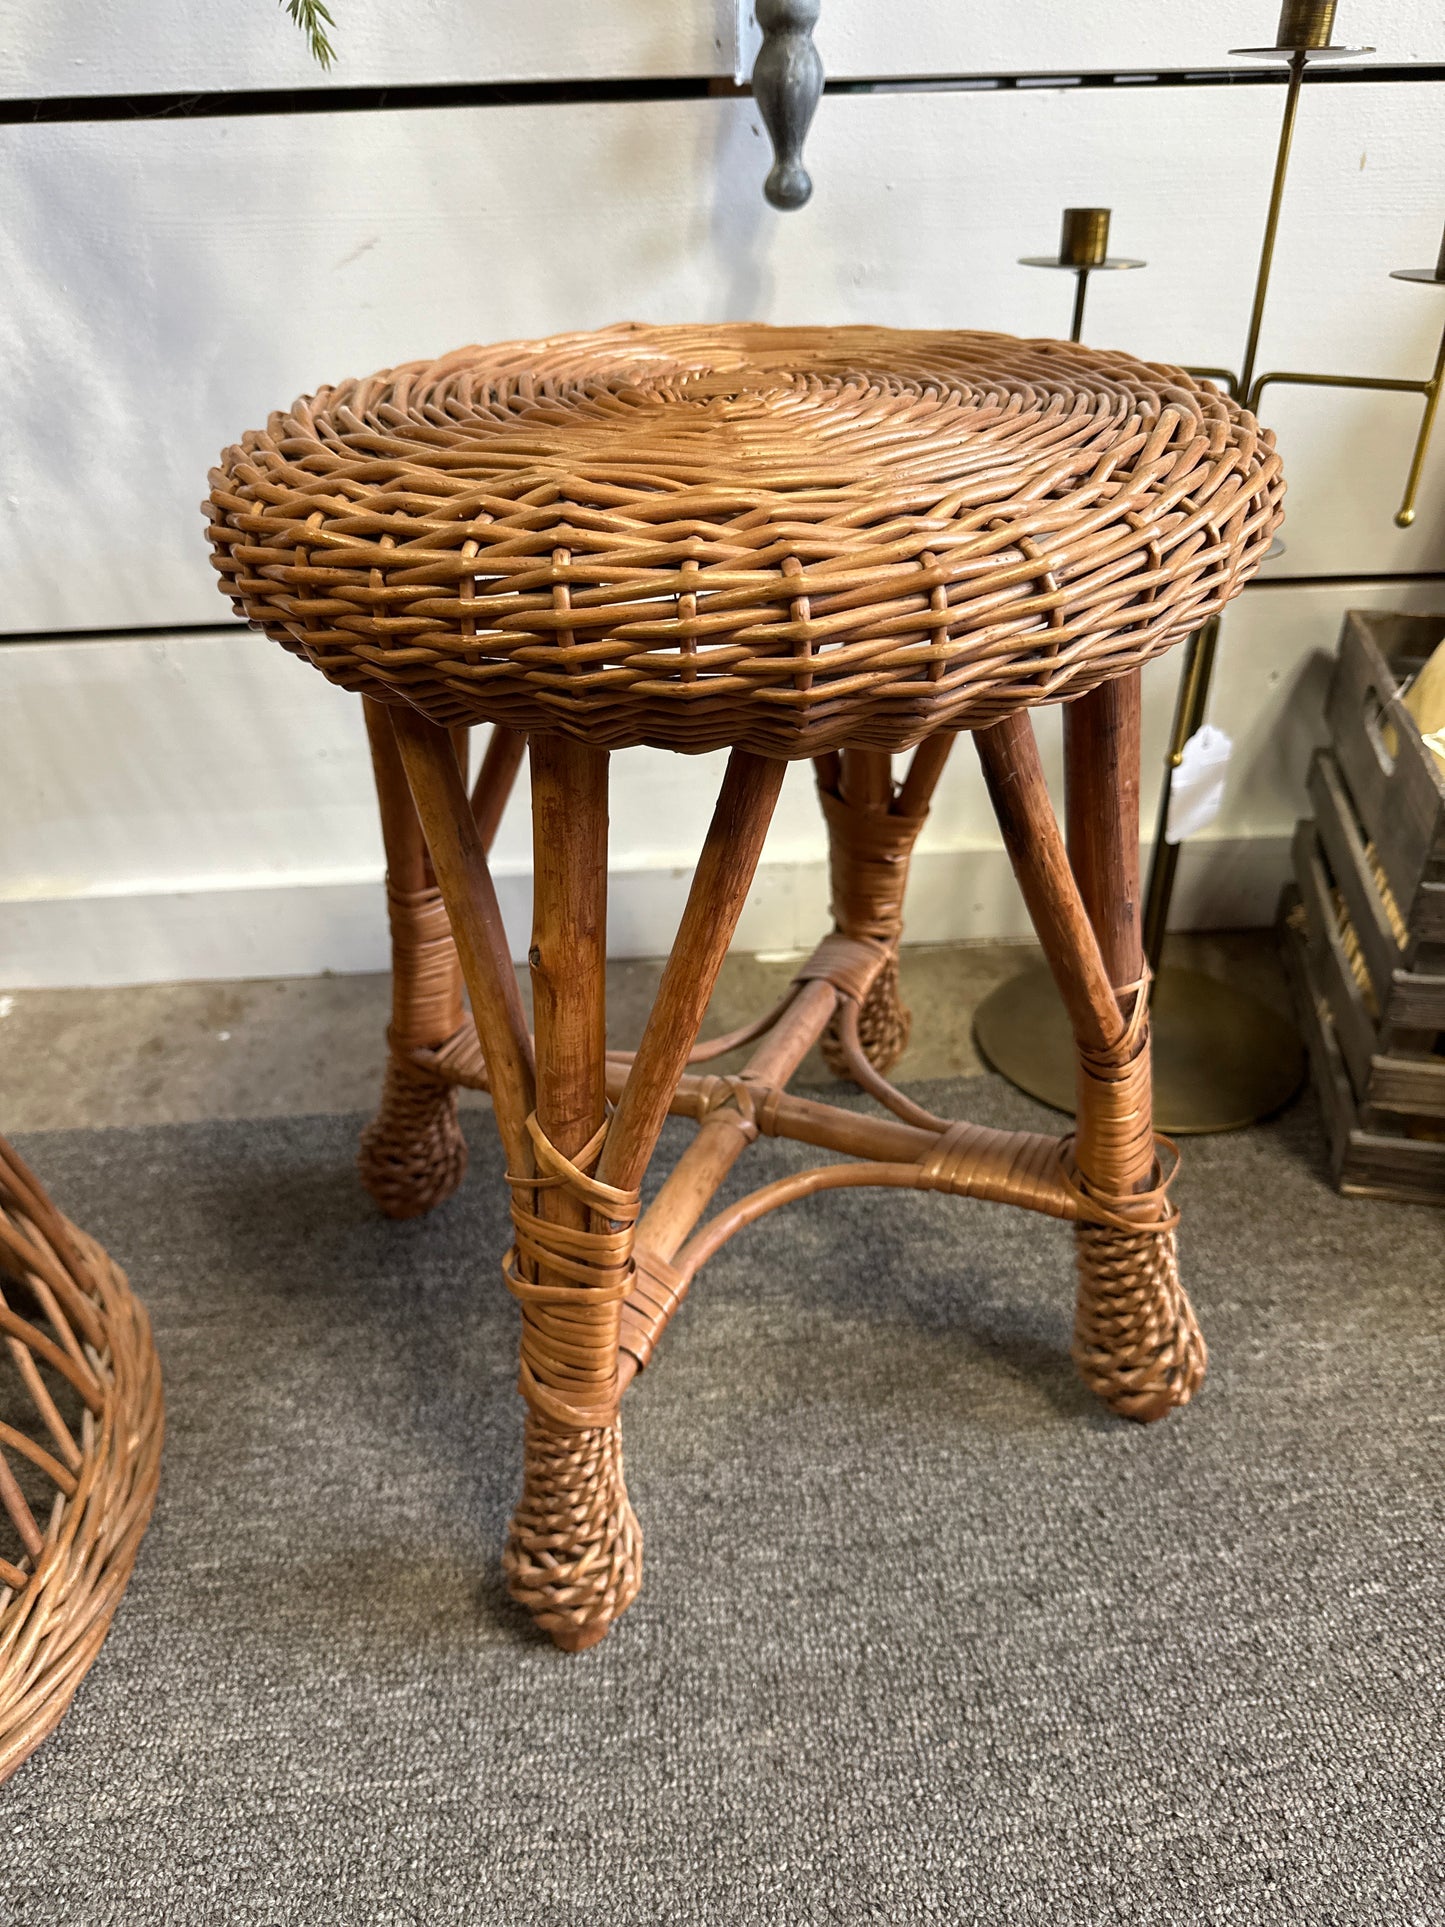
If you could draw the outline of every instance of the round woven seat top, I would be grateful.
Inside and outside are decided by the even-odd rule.
[[[413,706],[436,721],[560,730],[606,748],[642,743],[698,752],[736,744],[773,757],[800,757],[845,744],[897,750],[936,730],[983,727],[1024,706],[1066,699],[1149,661],[1217,611],[1258,567],[1280,519],[1283,484],[1272,437],[1232,401],[1177,369],[1064,343],[981,333],[735,325],[626,327],[463,351],[321,389],[224,452],[206,506],[217,568],[238,612],[342,686]]]

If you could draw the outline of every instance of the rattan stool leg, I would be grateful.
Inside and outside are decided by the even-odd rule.
[[[1065,709],[1066,811],[1070,861],[1126,1024],[1120,1040],[1103,1052],[1081,1040],[1078,1055],[1078,1122],[1074,1152],[1084,1189],[1115,1221],[1076,1227],[1078,1291],[1073,1353],[1084,1383],[1119,1414],[1147,1423],[1188,1402],[1204,1377],[1207,1350],[1179,1276],[1174,1212],[1160,1206],[1152,1114],[1147,988],[1141,931],[1139,861],[1140,676],[1138,671],[1103,685]]]
[[[891,756],[881,751],[849,749],[816,759],[817,784],[829,838],[831,903],[835,929],[847,936],[883,943],[890,953],[858,1012],[858,1040],[870,1064],[886,1073],[904,1053],[911,1030],[911,1014],[901,998],[897,953],[903,930],[903,903],[913,848],[925,820],[929,800],[953,739],[940,735],[919,748],[903,785],[894,785]],[[848,1057],[834,1024],[824,1035],[820,1048],[829,1066],[839,1078],[851,1076]]]
[[[1174,1214],[1160,1177],[1152,1124],[1147,1002],[1140,942],[1138,888],[1138,677],[1134,674],[1081,699],[1067,721],[1070,855],[1056,824],[1027,715],[1016,714],[975,737],[992,801],[1032,919],[1072,1021],[1079,1058],[1078,1117],[1072,1150],[1080,1212],[1076,1233],[1079,1282],[1073,1355],[1086,1385],[1122,1416],[1148,1421],[1189,1400],[1204,1374],[1205,1349],[1177,1271]]]
[[[593,1174],[606,1139],[604,1034],[606,756],[565,739],[540,737],[533,756],[536,925],[532,950],[540,1063],[533,1049],[478,828],[445,732],[408,710],[398,710],[391,721],[457,941],[477,1023],[513,1198],[514,1243],[504,1261],[504,1276],[523,1308],[520,1386],[528,1407],[522,1494],[503,1559],[511,1590],[560,1645],[575,1650],[595,1643],[638,1590],[641,1542],[621,1483],[617,1330],[629,1283],[638,1193],[601,1183]],[[596,1132],[579,1146],[577,1134],[596,1119]]]
[[[387,895],[392,957],[392,1015],[382,1096],[377,1114],[362,1134],[359,1166],[364,1185],[386,1216],[403,1219],[420,1215],[452,1194],[465,1172],[468,1151],[457,1118],[457,1091],[445,1078],[416,1061],[416,1053],[444,1044],[462,1024],[461,973],[446,911],[430,871],[423,836],[400,761],[387,706],[363,697],[387,861]]]
[[[512,1184],[516,1243],[507,1265],[508,1283],[522,1303],[521,1388],[526,1401],[523,1486],[503,1560],[510,1590],[560,1646],[576,1652],[596,1643],[635,1596],[641,1581],[642,1538],[628,1498],[622,1468],[618,1347],[622,1302],[631,1283],[635,1193],[610,1193],[592,1175],[605,1137],[605,986],[608,757],[568,738],[542,734],[531,742],[535,898],[530,961],[535,1011],[536,1109],[530,1122],[537,1166],[535,1181]]]

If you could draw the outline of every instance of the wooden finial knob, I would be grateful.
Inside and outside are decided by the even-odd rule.
[[[786,210],[802,207],[812,195],[812,181],[801,161],[802,146],[823,89],[824,77],[821,60],[810,36],[819,16],[820,0],[756,0],[755,13],[764,37],[753,71],[753,93],[774,146],[775,162],[763,190],[773,206]]]

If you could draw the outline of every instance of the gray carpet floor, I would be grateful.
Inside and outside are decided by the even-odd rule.
[[[1268,1127],[1188,1145],[1181,1188],[1186,1272],[1213,1354],[1197,1405],[1148,1431],[1113,1420],[1082,1393],[1067,1362],[1071,1248],[1064,1228],[996,1208],[897,1193],[830,1194],[741,1235],[708,1269],[626,1408],[629,1481],[646,1537],[645,1591],[600,1649],[566,1659],[532,1633],[500,1590],[497,1554],[520,1463],[511,1306],[496,1272],[506,1224],[487,1118],[472,1117],[473,1171],[457,1200],[413,1226],[380,1223],[351,1177],[356,1120],[323,1118],[30,1136],[23,1145],[64,1207],[125,1262],[152,1308],[167,1374],[170,1426],[158,1514],[108,1643],[62,1728],[0,1794],[0,1920],[6,1927],[322,1923],[988,1923],[1353,1923],[1425,1927],[1445,1921],[1441,1530],[1445,1476],[1445,1219],[1424,1210],[1344,1202],[1327,1189],[1309,1102]],[[992,1079],[931,1089],[930,1099],[1003,1125],[1043,1116]],[[749,1185],[782,1173],[800,1154],[764,1143],[745,1166]]]

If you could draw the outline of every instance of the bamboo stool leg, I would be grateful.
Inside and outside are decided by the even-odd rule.
[[[952,744],[952,735],[939,735],[925,741],[915,753],[903,784],[894,785],[891,755],[869,749],[846,749],[815,760],[818,790],[829,838],[831,903],[835,929],[846,936],[883,943],[890,953],[858,1012],[857,1031],[863,1053],[878,1071],[887,1072],[907,1048],[912,1016],[901,997],[897,954],[903,931],[903,903],[912,851],[927,815],[929,801]],[[852,1073],[834,1022],[821,1040],[822,1055],[835,1074],[844,1079]]]
[[[386,705],[364,696],[363,703],[378,798],[387,865],[386,885],[392,956],[392,1018],[387,1034],[388,1055],[379,1110],[362,1134],[359,1165],[363,1183],[384,1214],[399,1220],[420,1215],[452,1195],[466,1170],[467,1150],[457,1117],[457,1091],[450,1082],[416,1062],[414,1052],[443,1044],[463,1023],[460,968],[446,912],[427,859],[423,835],[406,782]]]
[[[1100,687],[1065,709],[1066,819],[1071,863],[1126,1025],[1117,1047],[1099,1054],[1081,1043],[1078,1050],[1078,1120],[1075,1154],[1086,1191],[1117,1214],[1116,1222],[1076,1227],[1078,1290],[1073,1355],[1086,1384],[1117,1411],[1146,1422],[1188,1402],[1204,1377],[1208,1353],[1178,1271],[1176,1217],[1170,1210],[1155,1224],[1139,1224],[1128,1200],[1155,1190],[1158,1169],[1153,1140],[1147,981],[1142,943],[1139,856],[1140,673],[1136,671]]]
[[[559,735],[537,735],[530,741],[535,895],[531,951],[536,1043],[536,1108],[529,1121],[537,1165],[533,1182],[513,1180],[514,1248],[507,1261],[507,1281],[523,1308],[520,1386],[526,1401],[523,1490],[512,1521],[503,1563],[511,1592],[563,1649],[577,1651],[597,1643],[638,1592],[641,1576],[642,1537],[627,1495],[622,1466],[618,1368],[621,1305],[631,1284],[636,1192],[604,1187],[593,1174],[606,1136],[605,982],[608,754]]]
[[[640,1584],[641,1542],[622,1481],[617,1364],[621,1304],[629,1289],[637,1193],[600,1184],[592,1175],[605,1139],[605,1027],[606,755],[558,736],[537,737],[532,750],[535,904],[532,956],[538,1051],[534,1053],[479,832],[446,732],[410,711],[397,710],[392,725],[462,957],[511,1186],[514,1241],[502,1264],[506,1283],[523,1308],[519,1385],[527,1406],[522,1492],[503,1559],[511,1591],[561,1647],[577,1651],[599,1640]]]
[[[1188,1402],[1202,1380],[1208,1354],[1178,1274],[1175,1213],[1161,1177],[1152,1123],[1147,993],[1141,943],[1138,880],[1139,679],[1137,672],[1096,689],[1066,710],[1069,854],[1054,818],[1028,717],[1021,712],[976,736],[984,773],[1011,859],[1075,1031],[1078,1067],[1078,1114],[1072,1151],[1082,1215],[1076,1229],[1078,1287],[1073,1354],[1081,1376],[1092,1391],[1121,1416],[1149,1422]]]
[[[446,732],[409,709],[395,710],[392,728],[454,930],[475,1014],[513,1197],[514,1243],[503,1264],[507,1285],[523,1307],[520,1385],[527,1407],[523,1489],[503,1559],[511,1591],[561,1647],[577,1651],[598,1642],[641,1584],[641,1536],[626,1495],[621,1464],[619,1346],[622,1307],[635,1279],[633,1247],[641,1184],[740,914],[784,775],[784,763],[733,751],[658,997],[611,1121],[605,1119],[606,754],[557,735],[532,738],[535,910],[531,951],[536,1023],[535,1060],[477,827]]]
[[[449,732],[410,709],[395,708],[391,725],[460,956],[480,1042],[485,1054],[488,1086],[499,1133],[511,1172],[521,1177],[532,1173],[534,1161],[527,1119],[535,1105],[535,1069],[533,1047],[490,872]]]
[[[508,1262],[508,1284],[524,1305],[522,1388],[528,1404],[524,1487],[504,1559],[511,1589],[561,1647],[576,1651],[599,1641],[641,1585],[641,1536],[623,1484],[619,1417],[622,1308],[636,1280],[634,1240],[642,1180],[741,910],[779,789],[785,765],[734,751],[651,1017],[610,1121],[603,1123],[606,1066],[604,1044],[606,756],[559,737],[537,737],[532,744],[536,904],[532,961],[537,1032],[537,1111],[530,1124],[540,1183],[513,1186],[517,1245]]]

